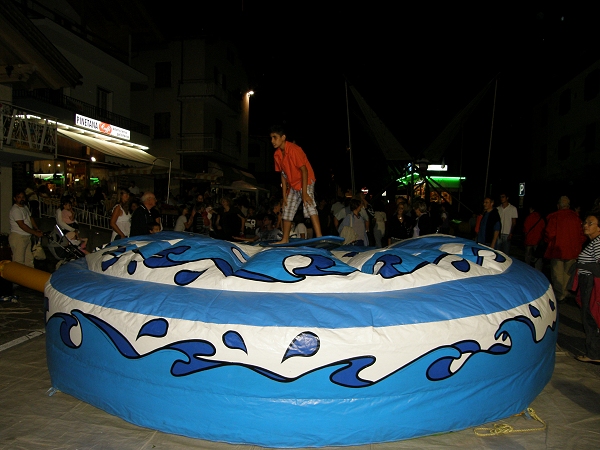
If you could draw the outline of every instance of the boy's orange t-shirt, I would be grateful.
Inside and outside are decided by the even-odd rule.
[[[290,186],[295,190],[300,191],[302,188],[302,174],[300,167],[305,166],[308,172],[308,177],[307,184],[309,185],[315,182],[316,180],[312,167],[301,147],[291,142],[286,141],[285,146],[285,158],[281,149],[277,149],[274,154],[275,168],[276,172],[283,172]]]

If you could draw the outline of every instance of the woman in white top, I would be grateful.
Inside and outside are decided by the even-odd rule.
[[[383,244],[383,236],[385,236],[387,216],[384,210],[384,206],[382,202],[377,202],[375,205],[374,220],[375,218],[375,226],[373,229],[373,233],[375,241],[376,247],[381,248]]]
[[[192,224],[193,218],[189,218],[189,209],[186,205],[180,209],[180,215],[178,218],[174,227],[174,231],[187,231]]]
[[[120,190],[120,200],[118,204],[116,204],[112,211],[110,224],[113,231],[111,238],[111,242],[117,239],[129,237],[131,224],[131,213],[129,207],[129,200],[130,196],[129,192],[125,190]]]

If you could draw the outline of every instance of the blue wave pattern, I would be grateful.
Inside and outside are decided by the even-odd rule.
[[[333,372],[330,378],[331,382],[344,387],[353,388],[369,387],[381,380],[370,381],[360,378],[360,371],[376,363],[376,358],[369,355],[359,355],[319,367],[293,378],[288,378],[262,367],[204,358],[215,356],[216,348],[210,341],[199,339],[192,339],[171,343],[144,355],[138,353],[130,342],[115,328],[105,321],[93,315],[73,310],[72,315],[58,313],[51,317],[61,320],[60,335],[63,344],[70,348],[78,348],[83,342],[77,345],[70,339],[70,329],[87,322],[93,324],[108,337],[120,354],[127,358],[138,359],[146,357],[152,353],[165,350],[175,350],[185,355],[185,361],[177,357],[171,367],[171,375],[180,377],[224,366],[237,365],[247,368],[275,381],[284,382],[291,382],[300,378],[310,372],[332,366],[345,366]],[[496,343],[487,349],[483,349],[477,340],[465,340],[440,346],[416,358],[397,370],[414,363],[428,355],[441,353],[444,355],[433,360],[425,370],[427,378],[431,381],[441,381],[454,375],[457,371],[451,370],[451,365],[457,360],[467,358],[459,370],[475,355],[482,353],[494,356],[504,355],[512,349],[510,344]],[[305,331],[296,336],[285,351],[281,362],[296,356],[310,357],[316,355],[320,346],[320,337],[311,331]],[[139,331],[137,336],[162,337],[167,335],[169,325],[167,319],[152,319],[143,325]],[[536,338],[535,326],[530,318],[520,315],[502,323],[495,335],[496,340],[500,338],[505,342],[509,342],[510,335],[505,329],[506,322],[522,322],[530,332],[531,338],[534,343],[540,342]],[[238,349],[247,354],[247,349],[241,334],[230,329],[221,338],[228,348]],[[534,316],[539,318],[539,310],[533,306],[528,305]],[[556,330],[556,320],[548,328],[551,332]],[[540,340],[546,336],[546,331]]]
[[[297,283],[307,278],[331,275],[349,275],[359,270],[364,273],[378,275],[385,279],[389,279],[410,274],[430,264],[436,265],[450,254],[439,250],[440,245],[447,243],[448,238],[437,238],[410,240],[393,247],[374,253],[372,257],[359,268],[348,265],[324,249],[300,247],[296,248],[272,248],[249,257],[235,244],[224,241],[218,241],[202,236],[180,240],[174,247],[166,240],[155,241],[139,246],[132,242],[104,252],[101,265],[102,271],[107,271],[117,263],[121,257],[128,256],[127,273],[131,276],[135,275],[140,262],[148,269],[159,269],[170,268],[203,261],[211,261],[224,277],[233,276],[249,280],[270,283]],[[501,264],[506,262],[506,258],[499,253],[466,240],[456,240],[464,245],[460,254],[461,260],[453,260],[451,264],[457,272],[469,273],[471,263],[482,266],[485,257]],[[173,283],[180,286],[186,286],[199,280],[208,271],[186,268],[175,273],[173,277]],[[287,262],[298,255],[309,260],[304,266],[290,270]],[[360,253],[351,251],[344,254],[344,258],[349,259]],[[135,255],[139,256],[140,260],[135,259]],[[166,237],[172,237],[167,232]]]

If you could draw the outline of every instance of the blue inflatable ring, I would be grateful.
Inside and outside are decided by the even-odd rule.
[[[122,240],[58,269],[46,284],[47,312],[47,359],[53,387],[135,424],[167,432],[214,441],[274,447],[346,446],[399,440],[475,426],[523,411],[549,382],[554,366],[557,314],[553,293],[545,276],[526,265],[468,240],[440,235],[411,239],[384,249],[337,249],[256,247],[174,232],[166,232]]]

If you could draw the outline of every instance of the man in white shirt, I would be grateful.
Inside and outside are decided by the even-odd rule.
[[[513,232],[515,228],[518,216],[517,208],[508,202],[509,197],[505,193],[501,193],[500,198],[501,205],[497,208],[501,221],[501,229],[496,248],[508,255],[509,254],[512,237]]]
[[[24,191],[17,191],[14,196],[14,204],[10,210],[9,217],[10,226],[9,243],[12,253],[12,260],[30,267],[34,267],[34,262],[31,244],[31,235],[41,238],[43,234],[38,228],[26,204],[27,200]]]

